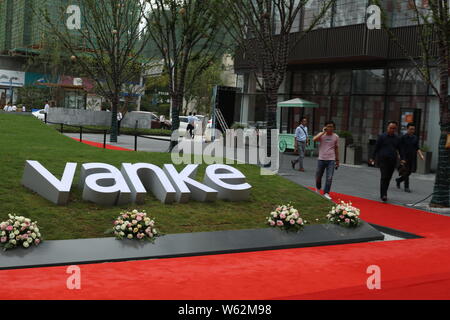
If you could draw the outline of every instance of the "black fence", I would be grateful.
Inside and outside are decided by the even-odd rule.
[[[107,138],[108,130],[104,129],[100,129],[90,128],[84,126],[76,125],[71,125],[63,123],[59,123],[51,122],[47,120],[47,114],[45,114],[44,122],[47,124],[57,125],[60,126],[59,130],[62,135],[64,132],[64,127],[68,127],[75,128],[79,129],[79,141],[83,143],[83,133],[99,133],[103,134],[103,148],[106,149],[107,142]],[[144,136],[139,134],[137,129],[138,123],[136,120],[135,130],[133,134],[128,134],[134,136],[134,151],[138,151],[138,138],[148,139],[153,140],[164,141],[170,144],[170,140],[154,137]],[[118,132],[120,135],[120,127]]]

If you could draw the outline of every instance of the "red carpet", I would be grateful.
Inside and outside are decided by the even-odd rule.
[[[86,140],[83,139],[82,143],[96,147],[101,148],[103,148],[103,143],[99,143]],[[133,151],[133,150],[106,144],[106,149],[114,150],[127,151]],[[75,138],[71,138],[77,141],[80,141],[80,139]]]
[[[424,239],[369,243],[221,255],[86,265],[81,266],[81,290],[69,290],[65,287],[68,276],[64,267],[0,271],[1,284],[0,299],[450,299],[450,218],[420,211],[343,195],[332,194],[335,199],[350,200],[361,209],[363,219],[370,222],[422,235]],[[370,265],[378,265],[381,269],[381,290],[368,290],[366,284],[369,275],[365,272]]]

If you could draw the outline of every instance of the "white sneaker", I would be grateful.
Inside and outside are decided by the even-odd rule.
[[[328,193],[325,193],[324,196],[326,199],[331,200],[332,200],[332,199]]]

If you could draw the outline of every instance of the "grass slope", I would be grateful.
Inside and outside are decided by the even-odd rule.
[[[248,165],[238,165],[239,169],[247,176],[249,182],[253,187],[250,200],[245,202],[235,202],[219,201],[211,203],[201,203],[192,201],[187,204],[179,204],[163,205],[149,193],[145,205],[132,205],[120,207],[105,207],[83,201],[77,183],[81,164],[89,162],[103,162],[119,167],[124,162],[145,162],[161,165],[165,163],[171,163],[170,154],[164,153],[130,152],[99,149],[75,141],[62,135],[33,117],[27,117],[8,114],[0,114],[0,217],[0,221],[4,221],[9,213],[24,215],[38,221],[45,239],[66,239],[100,237],[108,236],[104,232],[111,227],[112,222],[122,209],[143,209],[156,218],[161,233],[174,233],[225,230],[265,227],[265,217],[276,205],[292,202],[310,223],[324,223],[326,211],[330,208],[329,202],[297,185],[279,176],[261,176],[259,167]],[[21,181],[26,160],[37,160],[58,178],[62,175],[66,162],[77,162],[78,166],[69,206],[57,206],[22,186]],[[205,166],[201,166],[198,179],[202,180]]]

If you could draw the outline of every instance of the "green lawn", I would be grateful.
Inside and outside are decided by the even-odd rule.
[[[247,176],[249,182],[253,187],[250,200],[246,202],[235,202],[219,201],[211,203],[201,203],[192,201],[187,204],[179,204],[163,205],[151,195],[147,196],[146,204],[138,206],[134,205],[120,207],[104,207],[83,201],[77,186],[80,164],[90,162],[105,162],[119,167],[122,162],[145,162],[161,165],[165,163],[171,163],[170,154],[164,153],[131,152],[100,149],[77,142],[60,134],[53,128],[47,126],[35,118],[8,114],[0,114],[0,217],[3,222],[9,213],[24,215],[38,221],[45,239],[63,239],[105,237],[105,230],[111,227],[113,219],[124,209],[143,209],[156,218],[161,233],[174,233],[256,228],[265,228],[265,216],[278,204],[292,203],[310,223],[326,223],[325,216],[331,204],[313,193],[279,176],[261,176],[259,167],[248,165],[240,165],[236,166]],[[75,162],[79,163],[69,206],[57,206],[23,187],[21,183],[25,160],[37,160],[58,178],[62,175],[66,162]],[[202,181],[205,165],[199,171],[199,177]]]

